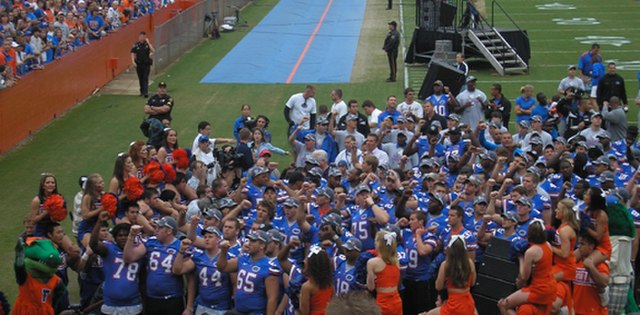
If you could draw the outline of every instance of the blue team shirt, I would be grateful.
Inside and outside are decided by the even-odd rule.
[[[640,227],[640,213],[638,210],[631,208],[628,209],[633,219],[634,224],[636,227],[636,228]]]
[[[428,220],[426,226],[427,228],[435,226],[436,228],[434,234],[438,239],[440,236],[444,231],[448,225],[448,209],[446,213],[444,208],[442,212],[439,216],[434,216],[430,214],[428,216]]]
[[[334,265],[334,284],[336,295],[340,295],[345,294],[350,292],[362,290],[358,285],[356,281],[355,274],[355,266],[349,266],[346,259],[345,255],[340,255],[333,259]]]
[[[384,120],[387,117],[391,117],[394,125],[397,124],[397,120],[401,115],[401,113],[400,112],[396,110],[392,113],[391,114],[388,110],[384,110],[378,117],[378,125],[382,125],[381,124]]]
[[[103,242],[107,250],[107,254],[104,258],[103,266],[104,270],[105,278],[103,293],[104,304],[110,306],[122,307],[123,306],[132,306],[141,304],[141,298],[139,288],[139,280],[140,262],[135,262],[128,264],[125,263],[123,257],[123,250],[119,248],[116,244],[110,241]]]
[[[270,264],[270,259],[266,256],[261,258],[256,261],[252,261],[251,257],[245,254],[238,257],[238,269],[236,291],[235,297],[236,305],[236,310],[241,313],[250,313],[254,315],[266,314],[267,302],[267,297],[265,281],[270,276],[280,277],[281,271],[275,268],[273,264]]]
[[[428,272],[429,266],[431,263],[432,254],[421,256],[419,255],[414,234],[410,229],[403,229],[403,234],[404,244],[407,257],[408,263],[404,278],[416,281],[425,281],[431,279],[432,274]],[[435,235],[429,232],[425,232],[422,236],[423,243],[430,246],[435,249],[437,246],[437,239]]]
[[[517,104],[521,109],[526,110],[532,109],[536,104],[536,101],[534,97],[530,97],[526,100],[523,96],[519,96],[515,101],[516,106]],[[529,114],[525,114],[523,115],[516,115],[516,123],[520,123],[522,121],[530,121],[531,119],[531,115]]]
[[[504,232],[505,234],[505,232],[504,228],[500,227],[492,231],[493,235],[494,236],[498,238],[505,239],[512,242],[515,240],[518,240],[522,238],[516,233],[513,234],[509,236],[505,237]]]
[[[467,250],[469,252],[475,252],[478,248],[477,242],[476,238],[472,232],[468,230],[463,227],[458,232],[454,232],[449,224],[443,232],[440,238],[442,241],[443,246],[447,247],[446,246],[451,238],[452,235],[461,235],[465,241]]]
[[[260,188],[255,186],[252,184],[248,184],[243,188],[242,193],[243,193],[247,195],[247,199],[252,203],[252,207],[248,210],[243,210],[242,213],[243,216],[247,216],[249,210],[255,209],[260,201],[264,198],[263,197],[264,188]]]
[[[182,277],[173,274],[172,269],[175,258],[179,251],[181,242],[176,237],[170,244],[166,245],[160,243],[155,236],[148,238],[145,244],[147,249],[146,257],[147,263],[147,277],[146,281],[147,289],[147,296],[156,299],[162,299],[178,297],[182,297],[184,294]]]
[[[434,111],[439,115],[444,117],[448,117],[449,114],[448,109],[449,96],[446,94],[441,94],[439,97],[434,94],[425,99],[425,101],[429,101],[433,104],[434,108]]]
[[[353,211],[351,217],[351,233],[361,241],[363,246],[363,251],[369,250],[375,248],[375,244],[374,239],[375,235],[371,235],[372,226],[371,225],[376,223],[372,223],[368,220],[375,217],[372,207],[368,207],[365,209],[360,209],[357,206]]]
[[[416,141],[416,145],[418,150],[418,154],[419,156],[423,156],[424,154],[429,152],[431,146],[426,136],[420,136],[418,140]],[[437,143],[434,148],[434,156],[432,157],[440,157],[444,156],[446,150],[445,146],[439,143]]]
[[[452,144],[447,146],[445,152],[445,156],[447,162],[451,156],[453,156],[462,157],[467,149],[467,145],[465,141],[459,140],[456,144]]]
[[[301,241],[301,245],[295,248],[290,251],[290,258],[294,260],[298,264],[302,263],[304,259],[304,246],[303,244],[306,240],[307,242],[312,241],[313,229],[308,232],[310,233],[304,233],[301,228],[296,221],[290,222],[287,221],[286,217],[283,217],[279,220],[274,220],[273,225],[277,229],[285,235],[285,239],[284,244],[288,243],[293,239],[298,239]]]
[[[196,248],[191,258],[195,265],[195,273],[198,285],[198,294],[195,301],[197,305],[201,305],[216,310],[228,310],[232,308],[232,299],[231,301],[232,289],[229,274],[218,271],[216,264],[219,255],[209,258],[205,251],[197,249]]]

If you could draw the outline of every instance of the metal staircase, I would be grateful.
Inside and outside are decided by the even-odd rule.
[[[509,73],[525,72],[528,70],[528,66],[518,54],[493,26],[489,29],[469,29],[466,36],[491,64],[500,75],[503,76]]]

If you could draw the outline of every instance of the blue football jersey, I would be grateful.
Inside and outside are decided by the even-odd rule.
[[[291,249],[289,257],[299,264],[304,260],[304,242],[312,241],[312,233],[304,233],[296,221],[289,223],[285,217],[283,217],[282,220],[273,221],[273,225],[281,232],[285,235],[285,244],[289,243],[293,239],[298,239],[302,242],[298,247]]]
[[[147,263],[147,277],[146,282],[147,288],[147,296],[156,299],[163,299],[177,297],[184,296],[183,281],[182,277],[173,274],[172,269],[175,258],[180,248],[180,242],[176,237],[170,244],[165,245],[158,241],[155,236],[149,238],[145,244],[147,251],[146,255]]]
[[[448,109],[449,96],[446,94],[442,93],[441,95],[437,96],[433,94],[425,99],[425,101],[429,101],[433,104],[434,110],[437,114],[444,117],[448,117],[449,112]],[[446,126],[442,126],[443,128]]]
[[[357,208],[352,212],[351,219],[351,233],[361,241],[363,246],[363,251],[374,249],[375,247],[374,241],[375,235],[372,235],[373,226],[372,225],[373,223],[368,219],[372,218],[376,218],[371,207],[367,207],[366,209],[361,209]]]
[[[423,256],[419,255],[416,243],[415,234],[409,229],[404,229],[403,232],[404,245],[407,254],[408,264],[405,275],[405,279],[420,281],[430,280],[432,275],[427,272],[431,263],[432,254]],[[434,250],[437,246],[437,240],[434,234],[427,232],[422,235],[423,244],[431,246]]]
[[[270,276],[280,277],[281,271],[273,268],[268,257],[264,257],[254,262],[249,255],[241,255],[238,259],[238,269],[236,291],[235,297],[236,305],[236,310],[241,313],[262,314],[266,314],[267,302],[267,297],[265,281]]]
[[[141,298],[139,288],[139,280],[140,262],[135,262],[128,264],[124,263],[123,252],[115,243],[105,240],[104,244],[107,249],[107,254],[104,258],[103,262],[105,278],[103,293],[104,304],[110,306],[131,306],[141,304]]]
[[[232,308],[232,289],[229,274],[217,270],[216,263],[218,259],[218,255],[210,258],[205,251],[196,249],[191,258],[195,265],[195,273],[198,285],[198,294],[195,301],[197,305],[201,305],[216,310],[228,310]]]
[[[343,254],[338,256],[333,259],[334,267],[334,284],[336,295],[340,295],[348,293],[354,291],[363,290],[357,284],[355,276],[355,266],[348,265],[346,258]]]

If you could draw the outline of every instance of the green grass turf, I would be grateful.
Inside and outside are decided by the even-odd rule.
[[[629,0],[605,3],[595,0],[566,0],[560,1],[544,0],[528,1],[498,0],[520,27],[529,33],[532,55],[529,74],[523,75],[508,75],[501,78],[487,62],[470,62],[470,74],[478,77],[478,87],[488,94],[491,83],[500,83],[503,87],[503,93],[513,101],[519,94],[519,87],[529,83],[535,87],[535,92],[543,92],[550,98],[556,91],[560,80],[566,76],[568,64],[577,64],[580,54],[590,48],[591,44],[582,44],[574,37],[599,36],[623,36],[632,43],[617,47],[600,42],[602,55],[605,61],[614,60],[625,62],[640,60],[640,35],[638,27],[632,22],[640,7],[640,2]],[[625,80],[627,95],[630,100],[629,120],[635,123],[638,109],[633,103],[638,91],[638,82],[635,75],[640,69],[640,63],[632,66],[619,67],[618,72]],[[415,1],[403,0],[404,5],[405,38],[409,42],[413,33],[411,28],[415,23]],[[557,25],[552,19],[563,19],[568,20],[575,18],[596,18],[600,25]],[[419,89],[426,72],[426,67],[410,67],[410,86]],[[575,5],[575,10],[538,10],[536,6],[555,2]],[[514,28],[510,21],[496,7],[495,26],[499,28]],[[491,10],[491,0],[486,0],[488,18],[490,22]]]
[[[127,151],[129,142],[143,138],[138,127],[144,115],[142,111],[145,100],[138,96],[103,95],[99,93],[48,126],[19,148],[3,156],[0,160],[0,198],[5,219],[0,221],[0,252],[8,258],[0,261],[0,269],[7,271],[0,274],[0,289],[6,293],[13,304],[17,291],[12,269],[14,240],[22,232],[22,220],[29,210],[31,200],[37,193],[40,174],[48,171],[57,175],[59,191],[67,199],[69,209],[73,203],[73,197],[79,189],[78,176],[99,172],[108,184],[118,152]],[[245,103],[252,104],[252,115],[263,114],[271,118],[270,128],[276,146],[289,147],[284,136],[286,126],[283,116],[283,106],[290,95],[302,91],[305,85],[244,85],[236,84],[200,85],[199,81],[251,28],[240,28],[237,32],[223,34],[221,39],[204,41],[178,61],[154,82],[167,81],[169,93],[176,99],[172,127],[178,131],[179,143],[184,147],[190,147],[197,130],[198,121],[207,120],[212,124],[213,135],[220,137],[233,137],[232,130],[233,121],[240,115],[240,106]],[[331,105],[329,95],[332,88],[341,87],[346,98],[371,99],[382,106],[388,93],[402,91],[401,83],[385,83],[386,74],[386,58],[381,49],[376,51],[384,65],[366,73],[369,81],[355,84],[327,85],[317,85],[317,99],[319,104]],[[274,7],[278,0],[261,0],[243,11],[243,17],[253,26]],[[375,47],[380,46],[386,32],[386,23],[379,23],[362,32],[363,37],[375,41]],[[379,5],[367,9],[368,19],[378,21],[378,13],[392,14]],[[74,274],[70,286],[72,302],[78,300]],[[288,159],[277,156],[273,159],[283,165],[290,163]],[[70,223],[65,221],[66,230],[70,232]],[[371,53],[359,51],[364,55]]]
[[[57,175],[60,190],[71,208],[74,194],[79,190],[77,180],[80,175],[100,173],[108,182],[117,153],[126,151],[130,142],[142,138],[138,126],[142,118],[143,99],[139,97],[98,94],[53,122],[22,146],[0,158],[0,197],[4,218],[0,222],[0,252],[5,258],[0,263],[0,290],[4,291],[13,305],[17,291],[12,269],[14,240],[22,230],[21,221],[28,212],[31,199],[36,195],[40,173],[51,172]],[[479,88],[487,91],[491,82],[501,82],[508,97],[514,99],[520,86],[527,82],[533,82],[537,89],[550,95],[565,74],[566,64],[577,62],[577,56],[589,46],[580,44],[572,37],[583,35],[624,35],[633,42],[620,48],[603,45],[604,59],[634,60],[638,52],[638,39],[633,12],[637,12],[637,3],[630,1],[603,4],[594,0],[575,1],[579,10],[567,11],[537,11],[533,5],[552,1],[517,1],[509,0],[502,3],[523,28],[528,30],[532,40],[531,72],[527,75],[498,77],[490,67],[471,64],[472,74],[479,78]],[[166,80],[169,86],[169,92],[176,100],[173,127],[178,131],[180,143],[184,146],[190,146],[199,120],[207,120],[212,123],[214,136],[230,137],[233,120],[239,115],[241,103],[252,104],[252,114],[264,114],[271,118],[270,130],[274,136],[274,144],[285,148],[283,105],[290,95],[302,90],[303,85],[199,85],[199,80],[251,29],[241,28],[238,32],[224,34],[220,40],[206,40],[184,56],[155,81]],[[355,62],[359,72],[356,83],[344,84],[318,85],[317,103],[330,105],[329,93],[332,88],[340,86],[344,91],[345,99],[372,99],[381,109],[388,94],[402,95],[402,83],[390,84],[383,82],[387,75],[386,57],[380,48],[386,32],[386,21],[398,18],[397,4],[392,11],[384,11],[385,0],[369,0]],[[274,6],[277,0],[260,0],[243,11],[244,18],[253,26]],[[568,18],[573,16],[596,17],[603,23],[598,26],[557,26],[551,22],[551,18]],[[403,0],[411,2],[405,6],[406,35],[410,41],[415,11],[411,11],[413,1]],[[620,71],[627,81],[629,97],[634,97],[636,92],[635,71]],[[78,302],[75,274],[71,273],[71,302]],[[635,120],[635,106],[631,106],[630,120]],[[276,156],[275,160],[284,165],[288,159]],[[69,223],[64,222],[68,232]]]

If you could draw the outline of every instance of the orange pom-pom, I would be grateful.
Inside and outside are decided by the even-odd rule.
[[[125,182],[124,188],[123,189],[123,193],[125,193],[126,197],[129,201],[134,201],[139,199],[142,195],[144,191],[144,188],[142,184],[138,178],[134,177],[129,177]]]
[[[103,209],[109,213],[110,218],[115,218],[116,216],[117,209],[118,205],[118,199],[115,194],[111,193],[105,193],[102,197],[101,202]]]
[[[189,167],[190,161],[187,153],[186,150],[182,149],[177,149],[172,153],[172,157],[176,162],[175,164],[178,169],[186,169]]]
[[[157,170],[153,170],[148,176],[150,183],[156,185],[154,184],[158,184],[164,181],[165,175],[163,171],[158,169]]]
[[[162,166],[164,173],[165,177],[164,178],[165,183],[171,183],[175,180],[176,176],[176,173],[172,166],[169,164],[163,164]]]
[[[149,176],[152,172],[156,170],[160,170],[161,166],[160,165],[157,161],[152,161],[144,165],[143,172],[145,175]]]
[[[45,201],[43,205],[46,210],[49,214],[50,219],[54,221],[62,221],[66,218],[67,214],[67,210],[65,207],[65,202],[61,195],[57,194],[53,194]]]
[[[188,160],[188,155],[185,149],[178,149],[172,152],[172,157],[175,159],[183,158],[187,158]]]

